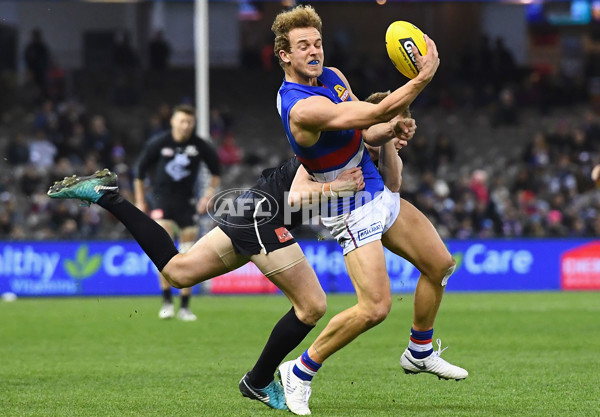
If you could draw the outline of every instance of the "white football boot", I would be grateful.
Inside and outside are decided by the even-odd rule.
[[[180,308],[177,314],[177,319],[188,322],[195,321],[197,320],[197,316],[187,308]]]
[[[170,319],[174,317],[175,315],[174,305],[171,303],[164,303],[161,308],[158,314],[158,315],[160,319]]]
[[[454,365],[441,358],[441,354],[447,347],[441,350],[441,340],[437,338],[438,350],[433,352],[430,356],[422,359],[417,359],[413,357],[409,349],[405,350],[400,359],[401,366],[402,366],[406,374],[430,373],[438,376],[437,378],[449,380],[449,379],[460,380],[464,379],[468,377],[468,372],[464,369]]]
[[[293,413],[297,415],[311,415],[311,412],[308,406],[309,399],[312,391],[311,388],[311,381],[305,381],[296,376],[293,372],[295,361],[293,360],[282,363],[278,371],[284,391],[285,400],[288,408]]]

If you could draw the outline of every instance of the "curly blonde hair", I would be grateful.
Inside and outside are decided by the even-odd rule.
[[[280,66],[284,67],[284,63],[279,56],[279,51],[283,50],[287,52],[291,52],[289,37],[289,33],[292,29],[312,27],[317,29],[322,36],[322,20],[312,6],[308,5],[304,6],[300,5],[288,11],[283,11],[277,15],[272,25],[271,30],[275,34],[274,49],[274,53],[278,58]]]

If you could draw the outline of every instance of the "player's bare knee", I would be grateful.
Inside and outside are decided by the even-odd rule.
[[[305,324],[313,326],[325,315],[327,309],[326,298],[324,297],[320,297],[314,300],[309,304],[305,306],[301,307],[295,307],[295,313],[299,320]]]
[[[194,285],[191,279],[186,272],[186,270],[181,263],[182,255],[176,255],[165,267],[161,272],[163,276],[171,286],[178,289],[190,287],[190,286]]]
[[[192,276],[185,272],[181,272],[171,278],[173,282],[171,285],[179,289],[184,288],[188,288],[194,286],[198,281]]]
[[[454,259],[449,252],[446,257],[436,259],[435,263],[431,265],[427,268],[422,271],[426,279],[430,280],[433,284],[438,285],[445,286],[449,278],[452,274],[454,272],[456,263]]]
[[[177,275],[173,275],[172,270],[167,270],[167,268],[165,268],[161,273],[162,275],[166,280],[169,284],[171,286],[178,289],[184,288],[184,286],[180,284],[179,280],[177,279]]]
[[[446,265],[441,278],[440,285],[444,288],[447,284],[448,280],[453,273],[455,272],[456,266],[456,262],[452,256],[451,255]]]
[[[391,310],[391,300],[389,303],[385,302],[381,302],[376,304],[371,305],[369,308],[363,310],[363,318],[365,322],[366,327],[369,328],[373,327],[379,324],[385,320]]]

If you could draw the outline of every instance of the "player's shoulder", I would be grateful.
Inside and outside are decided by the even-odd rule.
[[[193,134],[190,139],[191,141],[200,146],[214,146],[212,139],[200,137],[199,135],[195,134]]]
[[[170,140],[170,132],[169,130],[166,130],[159,132],[150,137],[147,142],[148,146],[155,145],[159,144],[160,143],[166,142]]]
[[[346,86],[348,86],[349,85],[347,79],[341,70],[340,70],[336,67],[326,67],[325,66],[324,71],[327,69],[328,70],[343,81]]]
[[[328,70],[333,72],[337,75],[341,77],[343,74],[341,70],[336,67],[324,67],[324,72]]]
[[[201,153],[214,152],[216,147],[212,139],[208,138],[204,138],[194,134],[190,139],[190,143],[198,148]]]

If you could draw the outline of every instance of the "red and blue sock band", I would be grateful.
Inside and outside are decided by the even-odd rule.
[[[409,345],[408,348],[414,358],[418,359],[422,359],[430,355],[433,351],[432,339],[433,337],[433,328],[429,330],[425,331],[417,331],[411,328]]]
[[[317,363],[310,358],[307,350],[297,359],[293,368],[294,374],[299,378],[303,380],[308,381],[312,380],[315,375],[322,365]]]

